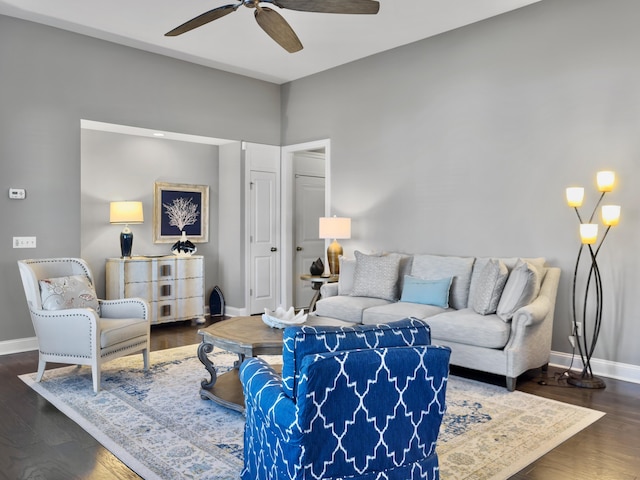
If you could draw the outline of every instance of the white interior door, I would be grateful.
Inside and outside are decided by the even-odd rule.
[[[312,262],[320,257],[324,263],[324,240],[319,239],[318,224],[318,219],[324,216],[325,206],[325,181],[324,177],[296,175],[295,182],[295,210],[294,214],[295,234],[295,270],[294,275],[295,287],[294,305],[298,308],[308,307],[315,292],[311,288],[311,282],[300,279],[301,275],[310,273],[310,267]]]
[[[263,313],[265,308],[272,310],[276,308],[278,297],[278,288],[280,281],[279,269],[280,261],[279,244],[279,232],[277,190],[277,174],[273,172],[251,171],[250,176],[250,264],[250,314]]]

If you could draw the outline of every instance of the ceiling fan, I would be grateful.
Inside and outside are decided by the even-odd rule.
[[[290,53],[302,50],[303,46],[296,34],[284,18],[274,10],[261,4],[265,3],[274,5],[280,8],[307,12],[353,14],[376,14],[379,10],[379,2],[374,0],[240,0],[240,3],[221,6],[204,13],[188,21],[166,33],[165,36],[177,36],[234,12],[242,5],[246,7],[255,9],[254,16],[260,27],[277,43]]]

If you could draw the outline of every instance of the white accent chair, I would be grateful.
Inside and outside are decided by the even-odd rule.
[[[39,280],[76,275],[86,275],[93,286],[93,276],[89,267],[84,260],[76,258],[41,259],[19,260],[18,264],[31,317],[39,345],[39,361],[36,381],[41,381],[47,362],[65,363],[91,366],[94,393],[100,390],[101,366],[108,361],[122,356],[138,352],[142,352],[145,371],[149,366],[150,335],[149,306],[146,301],[140,298],[134,298],[111,300],[98,300],[100,307],[100,315],[92,308],[71,308],[56,310],[47,310],[43,309]]]

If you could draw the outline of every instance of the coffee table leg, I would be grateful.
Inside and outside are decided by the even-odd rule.
[[[217,374],[215,368],[212,363],[208,358],[208,354],[212,352],[214,347],[212,344],[203,342],[199,345],[197,354],[199,359],[209,374],[211,378],[208,383],[206,379],[202,379],[201,386],[204,390],[213,387],[217,380]]]

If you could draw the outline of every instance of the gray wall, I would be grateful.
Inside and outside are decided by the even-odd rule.
[[[619,189],[608,196],[607,202],[622,204],[622,222],[609,235],[599,255],[605,289],[604,323],[595,357],[640,366],[637,339],[640,335],[640,306],[637,302],[640,266],[638,251],[640,231],[637,185],[640,172],[640,64],[638,60],[640,4],[634,0],[581,0],[543,1],[526,8],[293,82],[283,88],[283,145],[328,137],[332,140],[331,183],[332,212],[353,217],[352,240],[341,242],[347,255],[356,250],[389,250],[460,255],[543,256],[563,270],[556,314],[553,350],[568,352],[570,283],[579,244],[576,215],[564,202],[564,187],[577,184],[587,187],[587,205],[592,208],[598,197],[593,180],[598,169],[614,169],[619,175]]]
[[[16,262],[19,258],[34,257],[79,256],[81,252],[81,139],[80,119],[84,119],[212,137],[276,144],[280,142],[280,88],[276,85],[175,60],[60,30],[0,15],[0,192],[0,218],[3,226],[0,236],[0,341],[32,337],[34,333],[27,311]],[[37,248],[30,250],[11,249],[13,236],[37,236]],[[27,190],[26,200],[8,200],[8,187],[21,187]]]
[[[95,276],[97,293],[100,298],[105,298],[105,258],[121,256],[119,237],[123,225],[109,225],[109,202],[117,200],[143,201],[144,223],[130,226],[134,235],[133,255],[149,255],[170,254],[171,243],[153,244],[154,182],[162,182],[205,185],[209,185],[209,242],[197,244],[197,255],[204,255],[206,295],[218,281],[218,225],[219,209],[218,186],[218,146],[82,129],[81,135],[81,256],[89,263]]]

